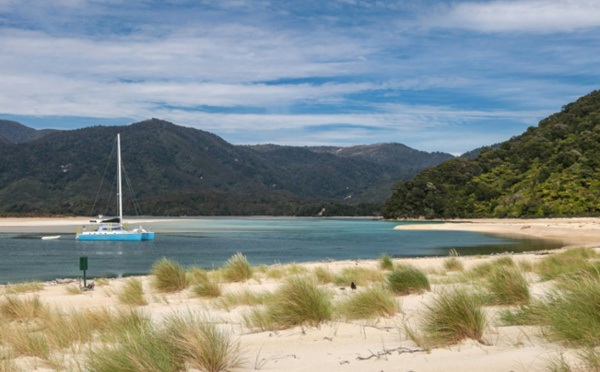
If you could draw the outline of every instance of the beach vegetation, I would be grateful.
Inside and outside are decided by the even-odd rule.
[[[242,365],[243,361],[240,350],[239,343],[231,339],[230,334],[218,328],[214,323],[193,314],[189,314],[186,316],[176,316],[172,317],[167,320],[167,332],[170,336],[171,342],[177,350],[178,356],[186,362],[192,368],[203,371],[212,372],[227,371]]]
[[[100,277],[94,279],[95,286],[101,287],[106,286],[110,284],[110,280],[108,278],[104,277]]]
[[[457,343],[466,338],[477,340],[482,340],[484,332],[487,326],[487,320],[485,314],[482,309],[482,305],[484,301],[483,296],[479,293],[460,288],[448,289],[437,294],[431,304],[426,305],[426,309],[424,314],[421,326],[421,334],[414,341],[426,348],[445,346]],[[412,336],[416,337],[418,333],[412,332]]]
[[[207,278],[207,279],[192,286],[192,291],[196,296],[208,298],[213,298],[221,296],[222,292],[221,286],[219,282],[212,280]]]
[[[505,266],[501,265],[494,268],[489,275],[487,283],[487,288],[491,296],[491,301],[493,304],[504,305],[517,305],[529,302],[530,296],[529,288],[527,280],[520,270],[513,266]]]
[[[215,303],[216,307],[228,310],[234,307],[241,306],[252,306],[261,305],[265,303],[269,300],[273,293],[267,291],[263,292],[253,292],[246,289],[235,293],[229,293],[219,298]]]
[[[598,257],[598,256],[594,250],[590,248],[574,248],[557,253],[553,253],[545,257],[534,266],[534,272],[540,275],[541,280],[545,281],[555,279],[560,276],[566,274],[571,274],[585,269],[589,267],[589,260]]]
[[[28,282],[12,284],[8,285],[4,287],[4,294],[17,294],[29,292],[35,292],[44,289],[44,284],[40,282],[34,281],[32,282]]]
[[[276,329],[284,329],[299,325],[316,326],[323,322],[331,319],[333,311],[333,307],[331,299],[331,294],[326,290],[319,287],[313,277],[307,276],[292,276],[285,281],[273,295],[265,305],[264,313],[260,311],[252,312],[250,316],[246,317],[248,326],[262,328],[265,324]]]
[[[205,282],[209,280],[209,276],[207,271],[199,267],[195,266],[194,266],[187,269],[186,274],[188,281],[188,283],[192,285],[195,284],[200,284]]]
[[[330,283],[334,281],[334,276],[329,268],[321,266],[314,268],[314,276],[316,277],[318,284],[326,284]]]
[[[393,293],[401,295],[406,295],[414,293],[422,293],[431,289],[430,283],[428,278],[424,271],[421,270],[410,265],[398,265],[392,272],[387,275],[387,286]]]
[[[117,295],[119,301],[123,304],[134,306],[143,306],[148,304],[144,296],[142,281],[138,278],[133,277],[126,280],[123,286]]]
[[[371,268],[367,268],[354,266],[355,267],[347,267],[342,269],[341,273],[334,276],[333,282],[337,285],[345,285],[349,286],[353,282],[358,286],[365,286],[373,282],[383,282],[385,278],[384,274],[379,270]]]
[[[380,258],[379,263],[380,268],[384,270],[393,270],[394,266],[392,259],[387,254],[383,254]]]
[[[223,275],[226,280],[232,282],[242,282],[247,280],[251,278],[253,273],[252,268],[247,259],[241,252],[238,252],[227,261],[223,269]]]
[[[23,322],[48,317],[50,311],[47,305],[44,304],[36,294],[36,296],[23,298],[15,295],[6,295],[0,302],[0,315],[10,321],[16,321]]]
[[[459,260],[459,256],[458,252],[454,249],[450,249],[449,252],[449,256],[446,260],[445,258],[443,265],[445,270],[450,271],[463,271],[464,267],[463,262]]]
[[[392,316],[398,312],[399,306],[392,292],[385,286],[381,284],[376,285],[364,288],[358,291],[337,304],[336,308],[339,313],[348,320],[363,319],[370,319],[374,318]]]
[[[72,284],[74,285],[69,285],[65,287],[65,291],[67,294],[74,295],[78,295],[83,293],[83,292],[82,288],[78,285],[76,284]]]
[[[152,279],[152,286],[160,292],[177,292],[186,289],[189,284],[185,269],[179,264],[165,257],[158,261],[154,264],[151,271]]]

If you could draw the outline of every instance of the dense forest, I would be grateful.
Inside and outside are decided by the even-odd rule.
[[[116,134],[120,132],[126,181],[124,207],[126,214],[155,215],[313,215],[379,215],[382,203],[390,196],[392,185],[399,179],[408,180],[424,169],[453,157],[449,154],[421,152],[396,143],[340,148],[332,147],[322,148],[267,145],[255,146],[236,146],[211,133],[155,119],[122,127],[97,126],[67,131],[37,131],[14,122],[0,121],[0,134],[5,140],[0,145],[0,213],[46,213],[84,215],[115,215]]]
[[[398,182],[394,187],[393,195],[384,205],[384,218],[461,218],[484,217],[550,217],[595,216],[600,215],[600,91],[595,91],[565,106],[561,111],[541,121],[537,127],[531,127],[523,134],[515,137],[495,148],[484,148],[475,159],[456,158],[424,171],[411,180]]]

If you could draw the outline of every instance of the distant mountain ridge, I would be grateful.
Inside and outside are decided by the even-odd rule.
[[[26,126],[18,122],[6,120],[0,120],[0,145],[4,144],[29,142],[43,137],[49,134],[56,132],[58,130],[49,129],[37,130]]]
[[[235,146],[208,132],[180,126],[158,119],[152,119],[122,127],[92,127],[67,131],[55,131],[37,139],[0,147],[0,212],[96,214],[112,214],[111,195],[102,196],[96,207],[92,207],[106,168],[111,175],[115,168],[109,160],[117,133],[121,133],[123,163],[139,202],[143,214],[166,215],[235,215],[260,214],[315,215],[326,205],[328,214],[373,214],[389,195],[392,184],[399,179],[408,179],[427,167],[451,158],[450,154],[420,152],[399,144],[384,144],[334,149],[269,145],[249,146]],[[125,209],[133,213],[133,205],[125,205]]]

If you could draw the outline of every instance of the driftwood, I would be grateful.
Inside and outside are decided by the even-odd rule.
[[[355,359],[360,360],[368,360],[372,358],[376,358],[378,359],[384,356],[393,354],[394,352],[398,352],[398,354],[410,353],[427,352],[426,350],[422,349],[412,349],[404,347],[397,347],[399,348],[391,349],[385,349],[385,348],[381,351],[374,353],[369,350],[369,352],[371,352],[371,355],[367,357],[363,357],[359,356]]]

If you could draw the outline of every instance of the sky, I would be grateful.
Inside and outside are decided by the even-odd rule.
[[[74,129],[94,125],[126,125],[153,117],[214,133],[232,144],[328,145],[339,146],[396,142],[424,151],[442,151],[457,154],[510,139],[572,101],[600,87],[600,0],[499,0],[493,1],[371,0],[0,0],[0,119],[13,120],[34,128]]]

